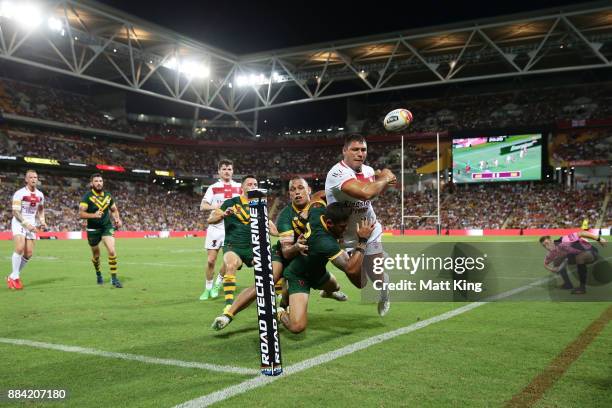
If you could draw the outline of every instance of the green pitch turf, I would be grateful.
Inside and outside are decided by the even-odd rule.
[[[477,173],[482,173],[486,170],[491,172],[522,171],[520,179],[496,179],[496,181],[519,180],[539,180],[541,177],[541,162],[542,148],[540,145],[528,148],[526,156],[521,159],[517,150],[511,154],[515,161],[508,163],[506,159],[508,155],[499,153],[503,147],[523,143],[531,138],[530,134],[525,136],[516,136],[509,138],[503,143],[486,144],[455,150],[453,160],[455,164],[453,178],[456,183],[486,182],[488,180],[472,180],[472,174]],[[484,170],[480,170],[479,165],[480,161],[486,161],[489,166]],[[469,162],[471,169],[470,173],[466,174],[464,169]],[[498,166],[494,166],[493,160],[498,159]],[[456,174],[459,169],[460,174]]]
[[[86,241],[38,241],[35,255],[22,274],[25,289],[19,292],[0,289],[0,355],[0,389],[61,388],[70,391],[66,402],[11,403],[0,399],[0,406],[143,407],[170,407],[242,383],[256,375],[228,373],[67,352],[6,343],[6,339],[18,339],[157,358],[257,369],[259,356],[255,309],[246,309],[221,333],[210,330],[211,321],[223,310],[223,299],[198,301],[203,288],[204,258],[203,239],[128,240],[117,241],[119,273],[124,289],[112,289],[108,282],[108,266],[103,264],[106,282],[102,287],[96,285]],[[217,406],[251,406],[278,405],[294,407],[347,406],[489,407],[502,406],[549,366],[550,362],[608,307],[612,302],[509,301],[487,304],[445,320],[314,367],[219,402]],[[438,315],[460,307],[467,303],[395,302],[386,318],[378,317],[375,304],[361,303],[359,291],[351,286],[341,272],[331,268],[350,298],[343,304],[311,294],[308,330],[296,336],[280,329],[284,367],[290,367],[305,360]],[[612,328],[609,324],[539,401],[537,407],[612,407]],[[508,241],[510,258],[503,273],[508,277],[505,288],[519,287],[549,275],[541,266],[542,250],[535,243],[527,254],[525,242],[535,238],[470,238],[474,241]],[[386,237],[386,243],[433,243],[457,238],[449,237],[408,238]],[[0,244],[0,268],[8,274],[12,243],[4,240]],[[251,269],[242,269],[238,275],[239,290],[253,281]],[[520,295],[525,300],[549,290],[543,284]],[[532,268],[520,261],[522,257],[538,259]]]

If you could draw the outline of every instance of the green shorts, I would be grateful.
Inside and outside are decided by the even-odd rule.
[[[271,258],[273,262],[278,262],[282,264],[283,268],[285,268],[290,264],[290,260],[285,259],[282,254],[282,251],[280,241],[277,244],[272,247],[272,251]]]
[[[103,236],[114,236],[115,229],[111,226],[107,227],[96,229],[87,229],[87,237],[89,245],[93,247],[97,246],[100,242]]]
[[[253,267],[253,254],[252,247],[240,247],[234,246],[230,243],[226,243],[223,247],[224,253],[233,252],[239,256],[245,266],[249,267]],[[240,270],[242,266],[239,268]]]
[[[324,268],[318,271],[310,271],[307,273],[302,271],[298,272],[294,271],[295,268],[290,265],[283,270],[283,276],[288,283],[288,294],[290,295],[294,293],[309,293],[311,288],[314,289],[321,289],[325,283],[331,279],[331,274]]]

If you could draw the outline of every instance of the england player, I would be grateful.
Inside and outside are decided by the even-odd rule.
[[[219,180],[207,188],[200,206],[200,211],[209,211],[217,209],[222,205],[224,201],[238,196],[242,193],[241,184],[232,179],[233,173],[233,162],[226,159],[221,159],[218,164],[218,170]],[[205,290],[200,296],[200,300],[204,300],[218,297],[219,292],[223,279],[223,270],[220,271],[213,285],[213,279],[216,260],[220,249],[223,247],[225,234],[224,221],[222,220],[214,224],[209,224],[206,234],[205,247],[207,251],[207,264]]]
[[[381,194],[388,186],[397,184],[396,176],[388,169],[375,172],[373,168],[364,164],[367,156],[367,143],[362,135],[351,135],[345,141],[342,152],[343,160],[338,163],[328,172],[325,184],[325,190],[328,205],[338,201],[351,210],[351,214],[346,232],[343,237],[343,246],[349,251],[357,247],[359,240],[357,229],[358,224],[365,219],[375,224],[374,231],[368,239],[365,251],[362,272],[362,287],[365,286],[365,276],[369,277],[372,282],[379,280],[387,281],[389,277],[385,274],[376,274],[373,270],[374,258],[383,257],[382,236],[382,226],[376,219],[371,200]],[[388,311],[390,307],[388,291],[381,291],[378,306],[378,314],[383,317]]]
[[[104,184],[102,175],[97,173],[91,176],[90,181],[90,190],[84,194],[79,205],[79,218],[83,220],[87,220],[87,239],[92,252],[92,262],[96,273],[97,283],[100,285],[104,283],[100,268],[100,250],[99,245],[101,241],[107,249],[108,257],[108,261],[111,277],[111,285],[116,288],[123,288],[117,277],[117,256],[115,248],[115,241],[114,234],[116,229],[121,227],[122,223],[117,206],[112,196],[108,192],[103,190]]]
[[[9,289],[20,290],[24,288],[20,278],[20,273],[33,255],[34,247],[34,241],[36,238],[36,228],[47,229],[44,212],[44,195],[36,188],[38,181],[38,176],[36,170],[26,170],[25,179],[26,186],[14,193],[12,201],[12,211],[13,217],[11,222],[14,245],[14,251],[12,255],[12,272],[7,278],[7,285]]]

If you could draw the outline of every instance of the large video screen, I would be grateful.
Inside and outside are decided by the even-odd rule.
[[[453,179],[455,183],[467,183],[511,181],[541,180],[542,168],[542,134],[536,133],[534,134],[527,134],[496,136],[488,136],[469,138],[453,139],[452,153],[453,161]]]

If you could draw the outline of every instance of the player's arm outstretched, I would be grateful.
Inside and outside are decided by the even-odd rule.
[[[375,177],[375,181],[366,182],[355,179],[351,179],[341,185],[341,190],[352,197],[364,200],[370,200],[382,193],[387,186],[396,184],[397,180],[396,176],[388,169],[384,169],[381,171],[377,171]]]
[[[111,214],[113,218],[113,222],[114,226],[116,229],[121,228],[122,224],[122,222],[120,218],[119,211],[115,203],[114,202],[110,208]]]
[[[361,269],[365,253],[366,244],[368,239],[372,233],[375,225],[368,220],[362,220],[357,227],[357,233],[359,240],[359,242],[354,251],[350,257],[344,250],[337,257],[332,260],[333,264],[345,273],[353,285],[359,288],[363,288],[368,280],[362,278]]]
[[[12,208],[12,214],[15,219],[26,229],[31,232],[35,232],[35,226],[31,224],[26,220],[24,218],[22,213],[21,204],[21,200],[14,197],[13,199]]]

